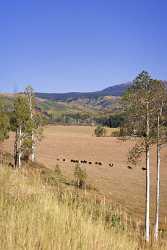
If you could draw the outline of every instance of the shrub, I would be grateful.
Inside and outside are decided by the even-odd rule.
[[[96,137],[100,137],[105,135],[105,128],[99,125],[95,128],[95,132],[94,130]]]
[[[81,188],[85,188],[86,186],[86,179],[87,177],[86,170],[81,168],[78,164],[75,168],[74,173],[74,174],[76,181],[78,187]]]
[[[7,152],[4,152],[0,151],[0,164],[9,165],[11,163],[12,165],[13,161],[13,158],[11,154]]]
[[[111,135],[113,137],[120,137],[120,130],[115,130],[117,131],[113,131]]]
[[[60,168],[57,164],[54,170],[54,172],[55,172],[57,176],[62,177],[62,173]]]
[[[60,183],[64,183],[65,181],[65,179],[61,171],[61,170],[57,164],[54,170],[55,171],[45,168],[44,167],[42,171],[41,172],[41,178],[44,183],[52,186],[56,186],[60,184]]]

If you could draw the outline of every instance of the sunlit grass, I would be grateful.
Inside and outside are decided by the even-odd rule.
[[[139,249],[138,234],[122,223],[117,211],[113,211],[110,206],[103,204],[97,204],[92,200],[88,200],[81,195],[77,190],[69,190],[60,184],[54,186],[47,183],[46,179],[41,178],[39,172],[25,169],[20,171],[2,167],[0,167],[0,249],[5,250],[23,249],[30,250],[36,249],[47,250],[52,249],[59,250],[106,250],[110,249],[115,250],[130,250]]]

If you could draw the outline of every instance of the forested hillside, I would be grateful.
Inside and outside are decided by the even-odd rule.
[[[121,97],[127,89],[131,86],[131,82],[128,83],[116,85],[106,88],[101,91],[81,93],[82,92],[61,93],[63,94],[51,93],[35,93],[36,99],[36,110],[41,113],[46,119],[48,123],[69,124],[78,124],[85,125],[98,124],[102,125],[115,127],[120,126],[120,121],[124,120],[124,115],[122,116],[124,109]],[[7,105],[9,109],[12,104],[12,102],[14,95],[10,94],[5,94],[1,96],[4,101]],[[163,81],[166,85],[167,85],[167,81]]]

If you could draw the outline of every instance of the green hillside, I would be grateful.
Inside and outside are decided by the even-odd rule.
[[[122,108],[121,97],[105,96],[104,97],[92,98],[80,98],[75,100],[61,101],[44,99],[36,97],[36,111],[40,112],[47,119],[49,123],[82,124],[91,124],[102,123],[106,123],[105,119],[109,119],[110,116],[116,115],[122,113]],[[14,95],[1,94],[0,98],[3,102],[7,110],[12,111],[13,105]]]

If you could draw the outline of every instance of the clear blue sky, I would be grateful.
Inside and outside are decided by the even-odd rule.
[[[84,91],[88,91],[102,89],[111,85],[128,81],[133,79],[137,73],[144,69],[149,71],[156,78],[167,79],[167,1],[164,0],[60,0],[8,0],[0,2],[0,91],[6,91],[21,90],[26,84],[31,84],[36,91],[51,92]]]

